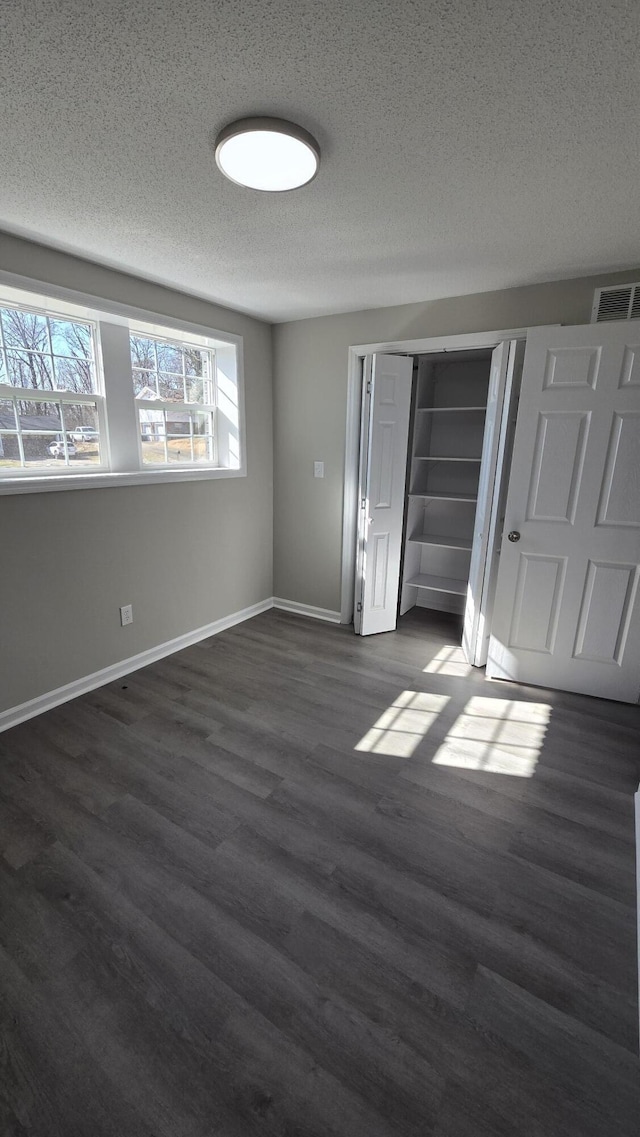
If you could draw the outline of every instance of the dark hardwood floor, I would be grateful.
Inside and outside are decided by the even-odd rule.
[[[640,777],[639,710],[610,702],[487,681],[460,661],[455,621],[414,612],[392,634],[360,640],[351,631],[272,611],[0,735],[0,1130],[5,1137],[252,1137],[637,1137],[640,1127],[633,794]]]

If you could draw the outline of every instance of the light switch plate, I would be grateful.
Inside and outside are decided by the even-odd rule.
[[[314,478],[324,478],[324,461],[314,461]]]

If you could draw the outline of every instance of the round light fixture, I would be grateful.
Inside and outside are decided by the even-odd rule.
[[[231,123],[220,132],[215,142],[215,156],[218,167],[227,178],[239,185],[261,191],[280,192],[302,187],[313,179],[319,167],[320,149],[314,138],[303,128],[281,119],[266,117],[250,117]]]

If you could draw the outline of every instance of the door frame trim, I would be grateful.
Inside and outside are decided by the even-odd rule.
[[[360,451],[362,424],[363,361],[365,356],[380,353],[413,355],[486,348],[493,349],[503,340],[525,340],[530,328],[520,328],[406,340],[354,345],[349,346],[343,506],[340,623],[349,624],[353,621],[354,607]]]

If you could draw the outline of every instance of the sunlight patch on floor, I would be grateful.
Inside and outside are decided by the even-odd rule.
[[[471,698],[457,719],[432,760],[434,764],[523,777],[532,777],[543,745],[551,708],[548,704],[476,696]]]
[[[406,690],[399,695],[391,706],[386,709],[374,725],[356,745],[355,750],[404,758],[410,757],[425,736],[432,724],[449,701],[449,696]]]
[[[467,677],[474,670],[467,661],[461,647],[453,645],[443,645],[423,670],[426,673],[460,677]]]

